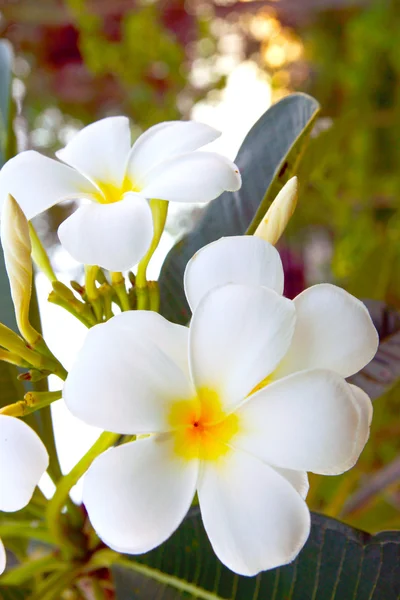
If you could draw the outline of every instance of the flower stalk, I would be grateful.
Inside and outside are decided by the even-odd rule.
[[[72,488],[84,474],[95,459],[98,456],[117,442],[120,436],[118,434],[107,432],[103,432],[98,439],[89,450],[67,475],[60,480],[54,495],[48,505],[47,512],[47,520],[50,531],[59,545],[63,550],[66,556],[75,556],[82,553],[82,546],[76,543],[68,534],[68,532],[64,525],[62,510],[69,500],[69,493]]]
[[[23,400],[17,402],[6,406],[0,409],[0,414],[16,417],[22,417],[32,413],[46,406],[48,406],[55,401],[61,399],[62,395],[61,390],[54,392],[35,392],[35,391],[26,393]]]
[[[124,276],[121,272],[110,272],[110,274],[112,285],[116,293],[120,303],[121,310],[126,311],[131,310],[129,298],[126,288]]]
[[[40,270],[44,273],[51,283],[57,280],[56,276],[51,265],[49,258],[38,236],[36,231],[31,222],[28,223],[32,251],[31,254],[34,262]]]
[[[152,212],[153,222],[153,238],[150,246],[147,252],[139,264],[136,279],[137,309],[147,309],[148,305],[148,301],[147,294],[148,290],[147,273],[147,268],[152,257],[159,244],[162,234],[164,230],[167,216],[169,203],[164,200],[152,199],[149,204]]]
[[[103,307],[101,299],[96,283],[97,274],[99,270],[99,266],[91,266],[85,265],[85,287],[87,298],[91,305],[93,309],[97,322],[101,322],[103,319]]]

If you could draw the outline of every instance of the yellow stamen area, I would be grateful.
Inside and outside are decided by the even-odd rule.
[[[274,374],[272,373],[266,377],[258,384],[254,387],[248,395],[249,396],[253,395],[253,394],[262,389],[268,385],[274,380],[273,376]]]
[[[102,190],[96,196],[97,202],[104,204],[116,203],[122,200],[124,194],[131,191],[138,192],[139,190],[135,185],[133,181],[126,177],[124,181],[122,186],[118,186],[112,183],[106,182],[102,182],[96,181],[97,186]]]
[[[216,461],[228,453],[230,449],[229,444],[239,430],[239,417],[235,414],[228,414],[224,413],[221,402],[216,392],[208,389],[201,389],[196,398],[180,401],[173,404],[169,417],[169,421],[175,436],[175,451],[178,456],[187,460],[198,459],[209,461]]]

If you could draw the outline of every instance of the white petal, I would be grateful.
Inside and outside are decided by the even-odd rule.
[[[309,288],[294,299],[297,317],[295,333],[290,349],[276,373],[275,377],[282,377],[288,374],[305,369],[318,368],[324,368],[336,371],[345,378],[357,372],[372,360],[377,350],[379,341],[377,333],[367,309],[363,303],[339,287],[328,284],[321,284]]]
[[[261,287],[228,284],[213,290],[201,301],[194,314],[190,330],[190,360],[192,376],[197,389],[206,388],[217,393],[226,411],[240,403],[264,378],[271,374],[287,351],[290,344],[295,324],[295,312],[293,303],[271,290]]]
[[[232,191],[238,190],[241,185],[241,178],[236,165],[226,158],[215,153],[207,152],[194,152],[181,155],[164,162],[147,173],[140,183],[140,193],[147,198],[157,198],[171,201],[192,203],[209,201],[215,199],[225,190]]]
[[[318,369],[294,374],[267,386],[251,397],[238,410],[242,434],[235,437],[235,446],[247,451],[273,465],[289,469],[309,471],[324,474],[339,474],[351,468],[357,460],[365,441],[365,419],[361,411],[360,402],[356,401],[349,385],[343,378],[333,371]]]
[[[131,151],[127,170],[130,177],[135,181],[139,181],[153,168],[162,162],[175,156],[196,150],[204,145],[213,141],[220,136],[220,132],[207,125],[193,121],[172,121],[158,124],[152,127],[142,134],[134,144]]]
[[[235,236],[222,238],[204,247],[197,252],[188,263],[184,275],[185,292],[192,311],[194,311],[199,302],[206,293],[217,286],[231,283],[263,286],[274,290],[279,294],[283,294],[284,278],[282,263],[278,252],[271,244],[253,236]]]
[[[170,429],[169,420],[171,403],[177,400],[192,399],[194,394],[188,376],[188,366],[182,364],[188,344],[188,332],[186,328],[170,323],[156,313],[144,311],[136,311],[131,314],[129,328],[122,327],[120,317],[115,317],[106,323],[95,326],[89,332],[64,385],[63,396],[72,413],[89,424],[119,433],[133,434],[166,431]]]
[[[252,576],[264,570],[271,569],[291,562],[299,552],[308,538],[310,527],[310,514],[304,501],[294,488],[272,468],[253,457],[240,452],[231,452],[227,457],[224,465],[219,467],[211,463],[203,465],[198,486],[199,501],[204,525],[214,550],[220,560],[229,568],[238,574]]]
[[[351,390],[354,398],[358,405],[360,412],[360,424],[357,438],[358,442],[357,452],[360,454],[368,440],[373,413],[373,408],[371,400],[367,394],[360,388],[354,385],[348,384]]]
[[[100,184],[111,184],[118,187],[122,185],[125,175],[125,169],[131,145],[131,135],[128,117],[118,116],[105,118],[89,125],[80,130],[64,148],[56,153],[57,157],[61,160],[75,168],[94,182]]]
[[[36,433],[24,422],[17,418],[0,415],[0,510],[8,512],[18,511],[29,503],[35,488],[48,465],[48,455],[45,447]]]
[[[309,484],[307,472],[303,471],[299,471],[281,468],[274,466],[274,470],[276,471],[286,479],[287,479],[300,495],[304,499],[306,498],[309,490]]]
[[[152,311],[141,311],[138,317],[138,313],[134,311],[125,311],[115,316],[108,324],[115,331],[119,330],[127,332],[139,338],[146,338],[151,341],[176,363],[189,380],[190,379],[188,360],[188,339],[189,331],[187,327],[174,324],[170,322],[158,314]]]
[[[59,162],[41,155],[34,151],[27,151],[19,154],[7,162],[0,173],[0,185],[1,203],[7,194],[11,194],[16,200],[29,220],[59,202],[67,199],[88,198],[94,200],[99,191],[89,180],[73,169]]]
[[[5,548],[3,544],[1,538],[0,540],[0,575],[4,572],[6,565],[6,553]]]
[[[122,201],[109,204],[91,203],[80,207],[59,226],[58,233],[61,243],[78,262],[89,265],[97,265],[111,271],[124,271],[130,269],[138,263],[149,248],[153,234],[153,225],[150,207],[145,199],[134,193],[126,193]]]
[[[95,460],[84,478],[83,500],[93,527],[106,544],[118,551],[134,554],[147,552],[164,542],[177,528],[185,516],[191,504],[195,491],[198,472],[198,461],[181,461],[174,455],[173,440],[169,435],[150,437],[120,446],[107,451]]]

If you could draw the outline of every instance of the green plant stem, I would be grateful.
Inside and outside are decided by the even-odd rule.
[[[36,231],[31,222],[28,222],[29,230],[32,248],[32,256],[33,260],[38,267],[46,276],[50,282],[56,281],[57,278],[53,270],[48,256],[38,236]]]
[[[131,309],[129,298],[126,288],[124,276],[121,272],[110,272],[111,279],[112,285],[115,291],[120,302],[122,312],[123,311],[127,311]]]
[[[33,539],[49,544],[53,544],[53,540],[47,529],[33,525],[31,521],[24,521],[13,523],[4,522],[0,523],[0,539],[13,538],[19,538],[31,540]]]
[[[103,432],[98,439],[89,450],[67,475],[60,480],[54,495],[50,501],[47,508],[47,518],[49,529],[62,550],[63,548],[67,555],[76,555],[79,550],[74,542],[69,537],[63,526],[62,519],[62,511],[69,498],[69,494],[71,489],[84,474],[97,456],[114,444],[119,438],[118,434],[107,432]]]
[[[142,290],[147,288],[147,269],[150,261],[159,243],[164,230],[168,211],[168,202],[164,200],[151,199],[149,204],[152,212],[154,233],[153,234],[153,238],[149,249],[139,264],[135,283],[136,287],[138,304],[137,308],[142,309],[141,303],[145,304],[146,298],[141,293]]]
[[[25,394],[24,399],[15,403],[6,406],[0,409],[0,414],[18,417],[25,416],[49,405],[53,402],[62,398],[62,390],[54,392],[29,392]]]
[[[64,568],[63,564],[52,554],[48,554],[37,559],[27,561],[7,571],[2,577],[1,582],[3,585],[18,586],[24,583],[36,575],[46,572],[48,572]]]
[[[66,301],[62,298],[57,295],[53,292],[51,292],[48,298],[49,302],[59,306],[71,314],[85,326],[85,327],[90,328],[93,324],[90,322],[72,306]]]
[[[19,356],[16,354],[0,348],[0,360],[18,366],[25,368],[29,368],[30,365],[23,359]]]
[[[99,297],[99,293],[98,289],[96,285],[96,279],[99,268],[98,266],[91,266],[85,265],[85,287],[87,298],[92,306],[97,322],[102,322],[103,318],[103,305],[101,297]]]
[[[157,281],[148,281],[148,291],[149,309],[155,312],[159,312],[160,306],[160,299],[159,286]]]
[[[56,571],[46,578],[35,590],[33,594],[30,598],[30,600],[60,600],[62,592],[73,585],[80,573],[80,568],[73,567],[69,566],[57,571]]]

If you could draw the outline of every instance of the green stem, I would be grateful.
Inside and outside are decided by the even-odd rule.
[[[52,571],[58,569],[63,568],[63,564],[52,554],[48,554],[35,560],[29,560],[11,569],[4,574],[1,579],[1,583],[4,585],[15,586],[19,586],[38,574]]]
[[[0,414],[17,417],[25,416],[49,405],[53,402],[62,398],[62,390],[54,392],[29,392],[25,394],[24,399],[15,403],[6,406],[0,409]]]
[[[62,298],[57,295],[53,291],[49,295],[48,300],[49,302],[59,306],[64,309],[71,314],[82,323],[85,327],[90,328],[94,323],[89,322],[85,317],[81,314],[69,303]]]
[[[150,247],[146,254],[140,262],[138,266],[138,269],[136,277],[136,287],[140,289],[147,287],[147,269],[150,261],[159,243],[165,227],[168,209],[168,202],[164,200],[151,199],[149,204],[152,212],[153,220],[153,226],[154,230],[153,237]]]
[[[159,286],[157,281],[149,281],[148,284],[148,292],[149,306],[150,310],[155,312],[159,312],[160,306],[160,299]]]
[[[131,310],[129,298],[126,288],[124,276],[121,272],[110,272],[111,280],[114,289],[120,302],[122,312],[123,311],[127,311]]]
[[[25,368],[29,368],[30,365],[24,360],[21,357],[16,354],[0,348],[0,360],[18,366]]]
[[[118,434],[107,432],[103,432],[95,443],[70,472],[59,481],[55,494],[48,504],[47,513],[47,520],[50,531],[61,548],[66,550],[66,552],[75,555],[79,549],[76,545],[70,538],[64,528],[62,517],[62,511],[68,500],[70,491],[91,465],[95,458],[115,443],[120,438]]]
[[[85,287],[87,298],[91,304],[93,308],[94,313],[96,317],[97,322],[102,322],[103,318],[103,304],[100,297],[96,284],[96,279],[99,268],[98,266],[91,266],[85,265]]]
[[[50,282],[56,281],[57,278],[53,270],[48,256],[31,222],[28,222],[29,230],[32,248],[32,256],[33,260],[40,270],[46,275]]]

